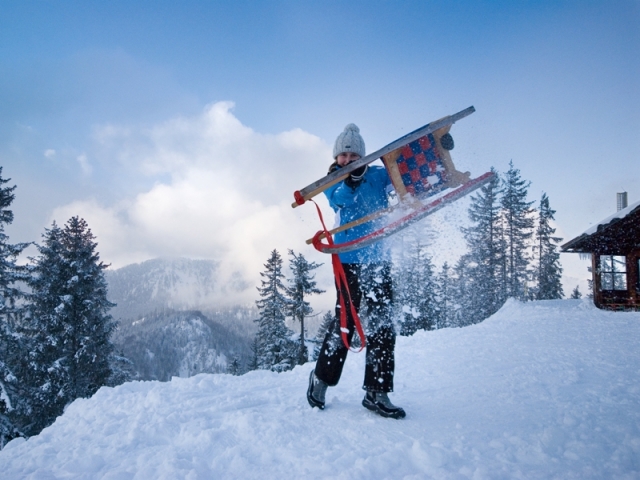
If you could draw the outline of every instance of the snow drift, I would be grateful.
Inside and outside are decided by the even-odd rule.
[[[394,402],[407,410],[406,420],[383,419],[361,407],[364,354],[349,354],[341,384],[327,392],[327,410],[310,409],[304,396],[311,363],[281,374],[257,370],[243,376],[201,374],[187,379],[175,378],[170,382],[135,382],[100,390],[90,399],[76,400],[54,424],[30,440],[16,439],[0,452],[2,479],[40,479],[73,478],[100,479],[323,478],[366,479],[375,478],[504,479],[567,478],[638,478],[640,474],[640,313],[599,312],[587,299],[522,303],[511,301],[487,321],[471,327],[417,333],[412,338],[398,338]]]

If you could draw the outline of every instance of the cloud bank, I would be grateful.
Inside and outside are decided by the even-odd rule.
[[[324,262],[328,260],[303,242],[319,228],[314,211],[308,206],[292,210],[293,191],[299,189],[324,175],[331,158],[331,147],[317,137],[297,128],[275,135],[261,134],[242,124],[232,113],[233,102],[220,102],[208,106],[198,116],[173,118],[163,123],[146,127],[107,125],[95,129],[93,156],[110,165],[126,181],[139,177],[152,185],[110,205],[94,198],[75,201],[55,209],[51,218],[61,224],[75,214],[85,218],[97,238],[101,258],[115,268],[161,256],[179,256],[219,260],[223,283],[240,274],[251,287],[220,300],[231,302],[255,300],[259,274],[274,247],[286,258],[289,247],[306,255],[308,259]],[[318,278],[329,283],[330,269],[323,269]]]

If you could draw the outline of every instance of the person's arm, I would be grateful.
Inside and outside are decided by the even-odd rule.
[[[329,188],[324,192],[328,199],[330,205],[335,211],[355,204],[359,195],[358,189],[346,185],[346,181],[343,181]]]

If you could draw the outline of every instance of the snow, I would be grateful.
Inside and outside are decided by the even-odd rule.
[[[340,384],[327,392],[327,408],[323,411],[309,408],[305,396],[311,363],[280,374],[260,370],[238,377],[221,374],[203,374],[188,378],[175,378],[170,382],[136,382],[99,390],[92,398],[76,400],[56,422],[36,437],[11,441],[0,453],[2,479],[168,479],[253,478],[424,479],[539,479],[640,478],[640,313],[599,311],[587,299],[518,303],[510,300],[498,313],[480,324],[464,328],[417,333],[411,338],[398,337],[396,363],[396,392],[389,397],[408,412],[404,421],[380,418],[361,406],[364,354],[350,354]]]
[[[598,227],[608,225],[611,221],[624,218],[638,207],[640,207],[640,201],[620,210],[595,225],[592,226],[582,233],[579,237],[585,235],[591,235],[597,232]]]

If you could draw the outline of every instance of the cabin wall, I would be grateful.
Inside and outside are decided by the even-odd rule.
[[[592,253],[592,266],[593,296],[595,305],[599,308],[614,310],[640,310],[640,273],[639,269],[640,255],[640,249],[635,249],[625,255],[626,275],[626,290],[602,290],[600,260],[600,255],[616,255],[616,253],[609,251]]]

